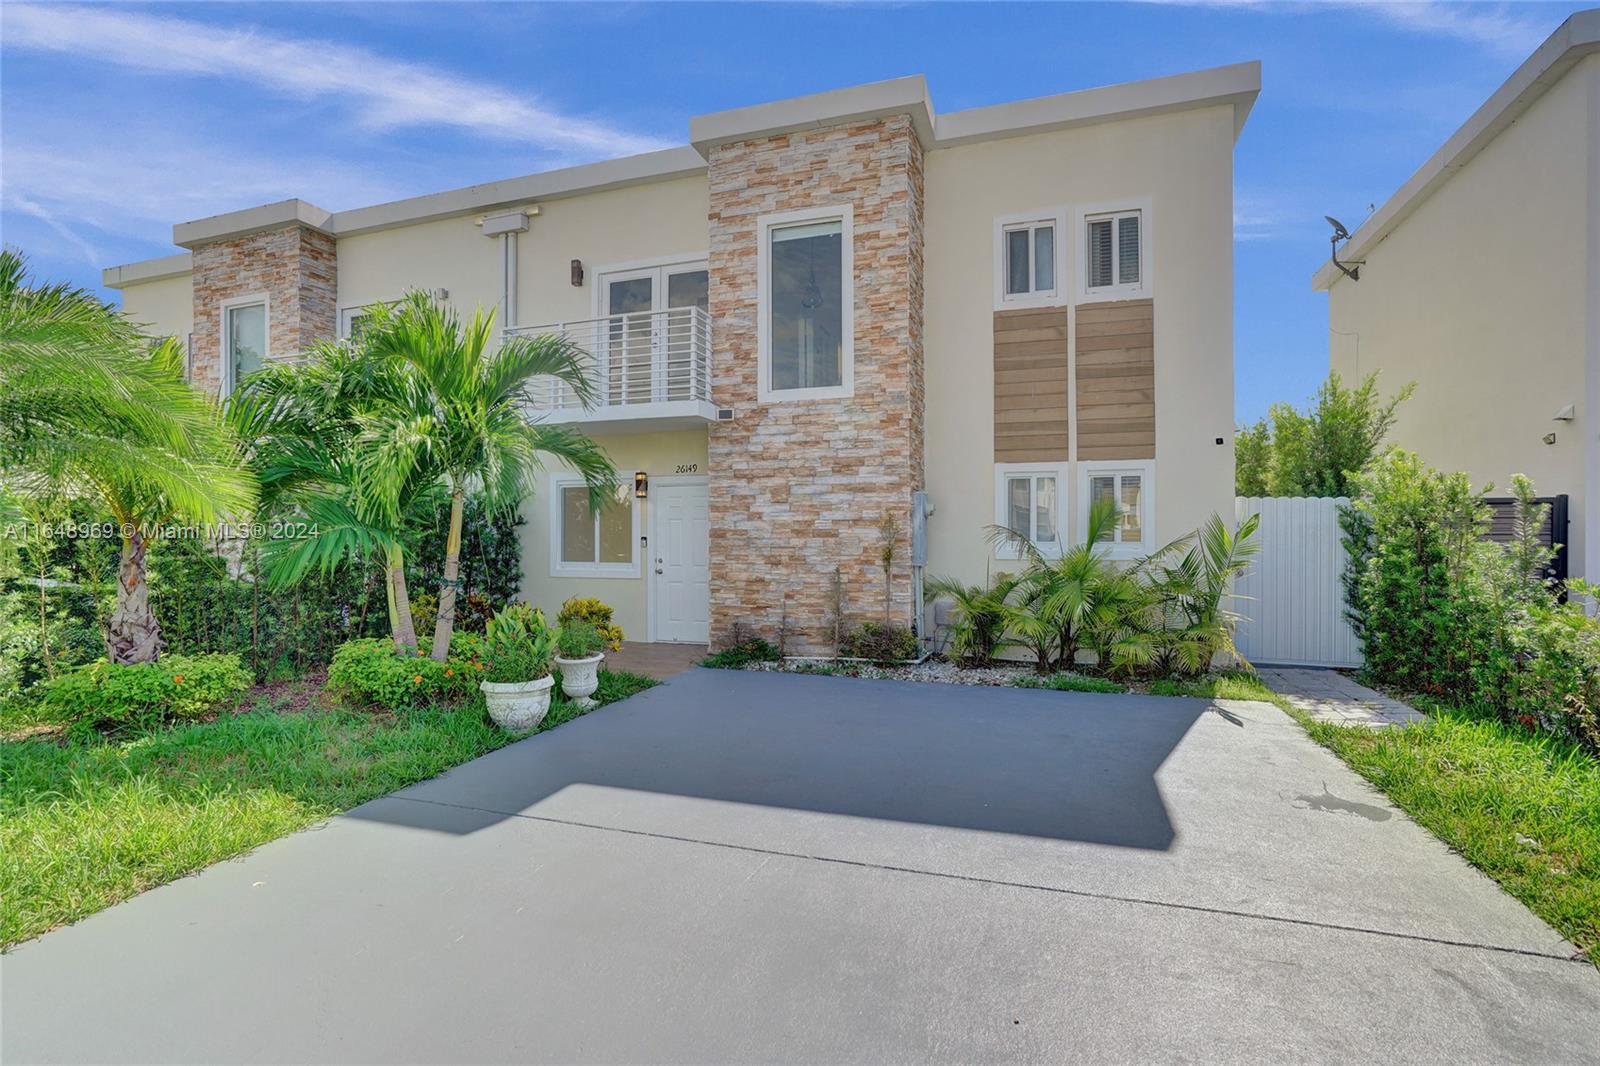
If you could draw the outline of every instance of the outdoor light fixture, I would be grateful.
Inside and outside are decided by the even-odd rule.
[[[570,261],[570,278],[572,287],[582,287],[584,280],[584,269],[581,260],[575,258]]]
[[[1324,215],[1325,219],[1334,230],[1330,240],[1331,247],[1330,256],[1333,265],[1353,281],[1359,281],[1359,262],[1351,261],[1354,269],[1339,261],[1337,254],[1338,250],[1338,245],[1341,240],[1348,241],[1351,235],[1343,224],[1331,216]]]
[[[637,471],[634,476],[634,493],[636,497],[642,499],[647,497],[648,491],[648,477],[646,471]]]

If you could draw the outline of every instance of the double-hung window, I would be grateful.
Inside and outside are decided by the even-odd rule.
[[[1062,268],[1061,243],[1064,230],[1064,214],[1059,211],[1043,211],[1002,216],[995,219],[994,258],[995,269],[994,288],[996,309],[1045,305],[1061,302]]]
[[[1121,462],[1089,462],[1080,464],[1079,487],[1080,511],[1080,530],[1086,534],[1090,511],[1096,504],[1115,507],[1115,520],[1101,541],[1111,546],[1115,554],[1136,554],[1149,551],[1153,544],[1153,502],[1154,464],[1150,461],[1125,461]]]
[[[628,486],[622,487],[596,507],[583,480],[575,476],[561,476],[554,479],[552,497],[551,575],[558,576],[626,577],[639,573],[637,556],[638,528],[633,494]]]
[[[223,392],[231,394],[249,374],[259,370],[264,366],[268,349],[268,302],[265,295],[228,300],[221,308],[224,367]]]
[[[996,468],[996,524],[1027,540],[1040,552],[1048,556],[1060,555],[1062,537],[1061,518],[1065,496],[1064,466],[1052,463],[1002,464]],[[1015,542],[999,545],[997,553],[1000,558],[1016,558],[1019,554]]]
[[[758,282],[758,398],[763,402],[847,397],[853,394],[853,235],[851,207],[844,205],[764,216],[758,221],[759,241]]]
[[[1085,256],[1084,287],[1088,294],[1134,294],[1143,290],[1146,270],[1144,213],[1141,209],[1086,215],[1084,222]]]

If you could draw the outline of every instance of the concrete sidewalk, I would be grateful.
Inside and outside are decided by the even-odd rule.
[[[648,692],[22,946],[0,962],[3,1060],[24,1061],[1328,1061],[1599,1061],[1600,975],[1555,933],[1388,804],[1271,705],[694,670]]]

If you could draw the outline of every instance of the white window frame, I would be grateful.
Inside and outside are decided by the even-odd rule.
[[[854,317],[853,208],[849,203],[761,215],[757,220],[757,269],[758,403],[778,403],[850,398],[854,391]],[[775,390],[771,387],[770,286],[771,233],[773,229],[804,223],[839,221],[841,228],[841,384],[834,386]]]
[[[568,562],[563,560],[563,532],[562,509],[563,489],[585,486],[584,478],[575,474],[557,474],[552,477],[550,485],[550,514],[549,569],[551,577],[624,578],[636,578],[640,576],[640,545],[642,499],[630,496],[631,528],[630,548],[631,560],[626,563]],[[597,527],[596,532],[597,553],[599,540]],[[593,518],[598,524],[598,511]],[[624,489],[631,494],[631,486]]]
[[[1111,203],[1079,206],[1074,212],[1073,233],[1077,249],[1074,260],[1077,265],[1077,299],[1079,303],[1152,298],[1154,291],[1154,220],[1151,200],[1146,198]],[[1140,218],[1140,259],[1141,277],[1138,283],[1122,283],[1093,287],[1089,285],[1089,272],[1087,238],[1088,222],[1137,213]],[[1113,226],[1113,272],[1119,268],[1118,245],[1118,227]]]
[[[1036,211],[1011,214],[995,217],[993,241],[994,306],[996,310],[1024,307],[1063,305],[1070,290],[1066,280],[1066,258],[1063,245],[1067,238],[1066,213],[1063,208],[1047,208]],[[1032,229],[1044,225],[1054,226],[1054,287],[1049,290],[1010,295],[1006,291],[1007,259],[1005,245],[1005,233],[1024,227]],[[1033,239],[1030,235],[1029,271],[1031,280],[1034,268]]]
[[[370,308],[379,304],[391,307],[397,306],[402,300],[398,299],[381,299],[368,301],[358,304],[348,305],[340,308],[338,314],[338,340],[347,341],[352,337],[351,328],[356,317],[368,313]]]
[[[227,298],[219,302],[219,332],[221,397],[232,396],[238,384],[234,379],[234,361],[231,349],[231,330],[228,314],[234,309],[259,304],[263,306],[264,332],[267,350],[262,353],[263,364],[271,359],[271,303],[269,295],[264,292]]]
[[[1057,539],[1055,545],[1033,545],[1046,558],[1059,558],[1068,534],[1068,527],[1064,521],[1070,514],[1068,508],[1069,464],[1048,462],[994,464],[994,488],[995,494],[994,525],[1008,528],[1009,508],[1007,494],[1007,480],[1017,476],[1053,476],[1056,480],[1056,529]],[[1022,553],[1015,544],[1001,543],[995,546],[994,558],[1007,560],[1020,558]]]
[[[1117,559],[1134,558],[1154,551],[1156,513],[1155,462],[1151,460],[1099,460],[1078,462],[1077,493],[1077,538],[1080,542],[1086,538],[1091,501],[1091,478],[1110,475],[1138,475],[1141,479],[1141,538],[1137,543],[1119,540],[1102,542],[1097,546]],[[1120,480],[1115,495],[1120,507]]]

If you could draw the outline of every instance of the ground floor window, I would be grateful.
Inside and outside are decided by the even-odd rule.
[[[555,479],[552,495],[551,576],[638,576],[638,526],[631,486],[621,486],[597,508],[592,500],[587,486],[577,477]]]
[[[1031,463],[1027,464],[1004,464],[996,466],[995,524],[1013,531],[1030,542],[1044,555],[1059,555],[1061,547],[1060,521],[1066,482],[1064,464]],[[1001,558],[1015,558],[1020,554],[1014,544],[998,546],[997,555]]]
[[[1148,461],[1082,462],[1079,469],[1079,533],[1086,532],[1090,508],[1097,502],[1108,501],[1117,507],[1117,520],[1106,540],[1120,553],[1133,554],[1150,550],[1153,543],[1153,507],[1154,489],[1153,462]]]

